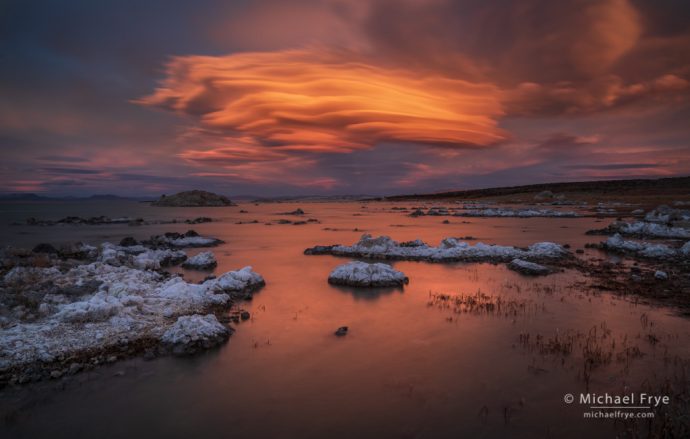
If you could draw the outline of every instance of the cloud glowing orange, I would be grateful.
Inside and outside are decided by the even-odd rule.
[[[221,57],[199,56],[175,57],[166,68],[167,76],[153,94],[137,101],[143,105],[158,106],[197,118],[203,128],[226,136],[252,138],[256,145],[284,151],[342,152],[368,148],[381,142],[409,142],[464,147],[482,147],[500,142],[507,136],[497,125],[496,119],[502,115],[499,90],[492,85],[475,83],[435,76],[420,76],[412,71],[393,69],[352,61],[342,54],[314,49],[291,51],[235,54]]]

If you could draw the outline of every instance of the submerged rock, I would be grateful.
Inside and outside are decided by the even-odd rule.
[[[339,337],[347,335],[348,331],[349,328],[346,326],[342,326],[337,329],[334,334]]]
[[[540,275],[548,275],[551,271],[548,267],[535,263],[516,258],[511,261],[508,265],[509,269],[513,270],[525,275],[531,275],[535,276]]]
[[[175,323],[165,331],[161,338],[164,347],[169,348],[174,355],[190,355],[200,351],[209,349],[222,343],[228,339],[230,332],[226,327],[221,324],[213,314],[208,314],[204,316],[197,314],[179,317]]]
[[[185,191],[169,196],[163,195],[157,200],[151,203],[153,206],[174,207],[207,207],[230,206],[236,205],[231,200],[224,196],[201,190],[192,190],[190,191]]]
[[[139,244],[137,240],[135,238],[131,237],[125,237],[120,241],[119,245],[123,247],[126,247],[135,246]]]
[[[214,268],[218,265],[215,257],[213,253],[209,251],[205,251],[198,254],[187,259],[182,265],[182,267],[192,269],[202,270],[206,270]]]
[[[58,250],[52,245],[48,243],[43,243],[36,245],[32,250],[32,252],[36,253],[40,253],[57,254]]]
[[[367,263],[358,261],[354,261],[337,267],[331,272],[328,278],[328,282],[334,284],[361,287],[375,287],[402,286],[410,281],[403,273],[392,268],[390,265],[381,263]]]

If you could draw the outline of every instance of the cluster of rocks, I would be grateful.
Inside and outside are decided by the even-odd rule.
[[[212,218],[206,217],[199,217],[182,220],[175,219],[167,220],[145,220],[142,218],[134,218],[126,217],[112,218],[105,216],[85,217],[73,216],[69,216],[61,219],[55,220],[37,219],[33,217],[28,218],[24,223],[13,223],[13,225],[46,226],[69,225],[113,225],[124,224],[132,226],[154,225],[183,223],[190,224],[198,224],[212,222]]]
[[[649,222],[655,222],[668,224],[683,223],[690,222],[690,210],[686,209],[681,209],[670,207],[666,205],[662,205],[649,212],[645,216],[645,220]]]
[[[626,254],[637,257],[649,259],[670,259],[685,260],[690,259],[690,241],[685,242],[683,245],[677,248],[664,244],[658,244],[641,241],[626,240],[619,234],[617,233],[598,245],[600,248],[618,253]]]
[[[426,216],[445,216],[468,217],[511,217],[524,218],[545,217],[568,218],[580,217],[580,215],[573,211],[568,211],[549,209],[519,208],[521,209],[507,208],[468,208],[461,210],[450,210],[444,207],[432,207],[425,211],[418,208],[408,215],[413,217]]]
[[[192,190],[190,191],[185,191],[170,195],[163,195],[157,200],[150,204],[154,206],[167,207],[211,207],[236,206],[231,200],[224,196],[201,190]]]
[[[67,258],[61,250],[39,253],[14,249],[4,249],[0,254],[0,326],[4,335],[0,338],[0,383],[29,381],[49,377],[55,378],[103,363],[144,352],[186,354],[217,345],[226,339],[230,332],[212,314],[226,309],[236,300],[250,299],[253,292],[265,285],[264,279],[249,267],[208,278],[200,283],[191,283],[158,268],[168,263],[177,263],[187,256],[176,248],[149,248],[131,238],[125,238],[119,245],[104,243],[98,247],[81,244],[72,244],[69,256],[78,255],[80,259]],[[203,252],[188,259],[194,267],[208,267],[216,261],[211,252]],[[50,250],[46,244],[36,250]]]
[[[623,221],[618,221],[608,225],[607,227],[600,229],[595,229],[585,232],[589,235],[612,235],[617,233],[623,235],[641,238],[685,239],[690,239],[690,229],[683,227],[676,227],[654,222],[642,221],[637,221],[630,223]]]
[[[148,240],[143,242],[144,245],[156,248],[179,248],[202,247],[211,247],[219,245],[225,242],[217,238],[201,236],[195,230],[189,230],[185,233],[169,232],[162,235],[157,235],[153,236]]]
[[[382,236],[375,238],[368,234],[363,234],[359,241],[351,246],[337,245],[321,245],[306,249],[304,253],[308,255],[329,254],[339,256],[357,257],[371,259],[410,260],[433,262],[509,262],[516,258],[531,260],[554,260],[572,256],[567,249],[560,245],[550,242],[535,243],[525,249],[510,246],[490,245],[479,242],[474,245],[450,237],[443,239],[438,246],[432,247],[420,240],[399,243],[386,236]]]
[[[310,219],[294,221],[285,219],[274,220],[275,225],[276,224],[283,225],[304,225],[312,223],[317,223],[321,222],[317,219],[313,218],[308,218]],[[266,223],[266,225],[272,225],[273,223],[268,222],[270,223]]]
[[[298,208],[293,211],[285,212],[281,213],[281,215],[293,215],[300,216],[305,215],[305,211],[303,209],[299,208]]]

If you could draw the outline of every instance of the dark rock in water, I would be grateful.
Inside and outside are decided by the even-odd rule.
[[[190,229],[183,235],[186,237],[196,237],[200,235],[195,231]]]
[[[196,217],[198,218],[184,220],[186,221],[183,221],[188,224],[196,224],[212,222],[212,218],[206,217]]]
[[[549,274],[552,272],[549,268],[542,265],[520,259],[516,258],[511,261],[508,265],[508,268],[512,270],[520,273],[524,275],[536,276]]]
[[[426,214],[420,209],[416,209],[412,213],[411,212],[409,216],[414,217],[423,216]]]
[[[333,244],[335,245],[330,245],[326,246],[322,245],[318,245],[310,248],[305,249],[304,252],[305,255],[319,255],[330,254],[331,250],[335,247],[341,245],[339,244]]]
[[[582,249],[577,249],[575,252],[578,254],[584,254],[584,250]]]
[[[32,251],[35,253],[40,253],[57,254],[58,250],[52,245],[48,243],[42,243],[35,246]]]
[[[193,190],[191,191],[185,191],[169,196],[163,195],[157,200],[152,203],[153,206],[172,207],[208,207],[231,206],[235,205],[231,200],[224,196],[205,191],[197,190]]]
[[[346,326],[342,326],[337,329],[334,334],[337,336],[343,336],[347,335],[348,331],[348,327]]]
[[[243,214],[250,213],[246,210],[240,210],[239,213],[245,213]]]
[[[285,212],[282,214],[289,215],[304,215],[305,213],[301,208],[297,208],[296,210],[289,212]]]
[[[248,320],[251,316],[249,312],[247,311],[242,311],[240,314],[241,319],[244,320]]]
[[[450,221],[449,220],[445,220],[441,223],[446,224],[450,224]]]
[[[138,245],[138,241],[132,237],[125,237],[120,241],[119,245],[123,247],[129,247]]]

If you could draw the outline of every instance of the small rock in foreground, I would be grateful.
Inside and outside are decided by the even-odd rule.
[[[550,269],[542,265],[535,263],[515,258],[508,264],[508,268],[512,270],[520,273],[526,275],[531,275],[535,276],[540,275],[546,275],[550,273]]]
[[[171,350],[174,355],[189,355],[219,345],[228,339],[230,333],[228,329],[221,324],[213,314],[209,314],[204,316],[196,314],[194,315],[182,316],[165,332],[161,338],[162,343]]]
[[[348,327],[346,326],[342,326],[337,329],[334,334],[337,336],[343,336],[347,335],[348,331]]]

